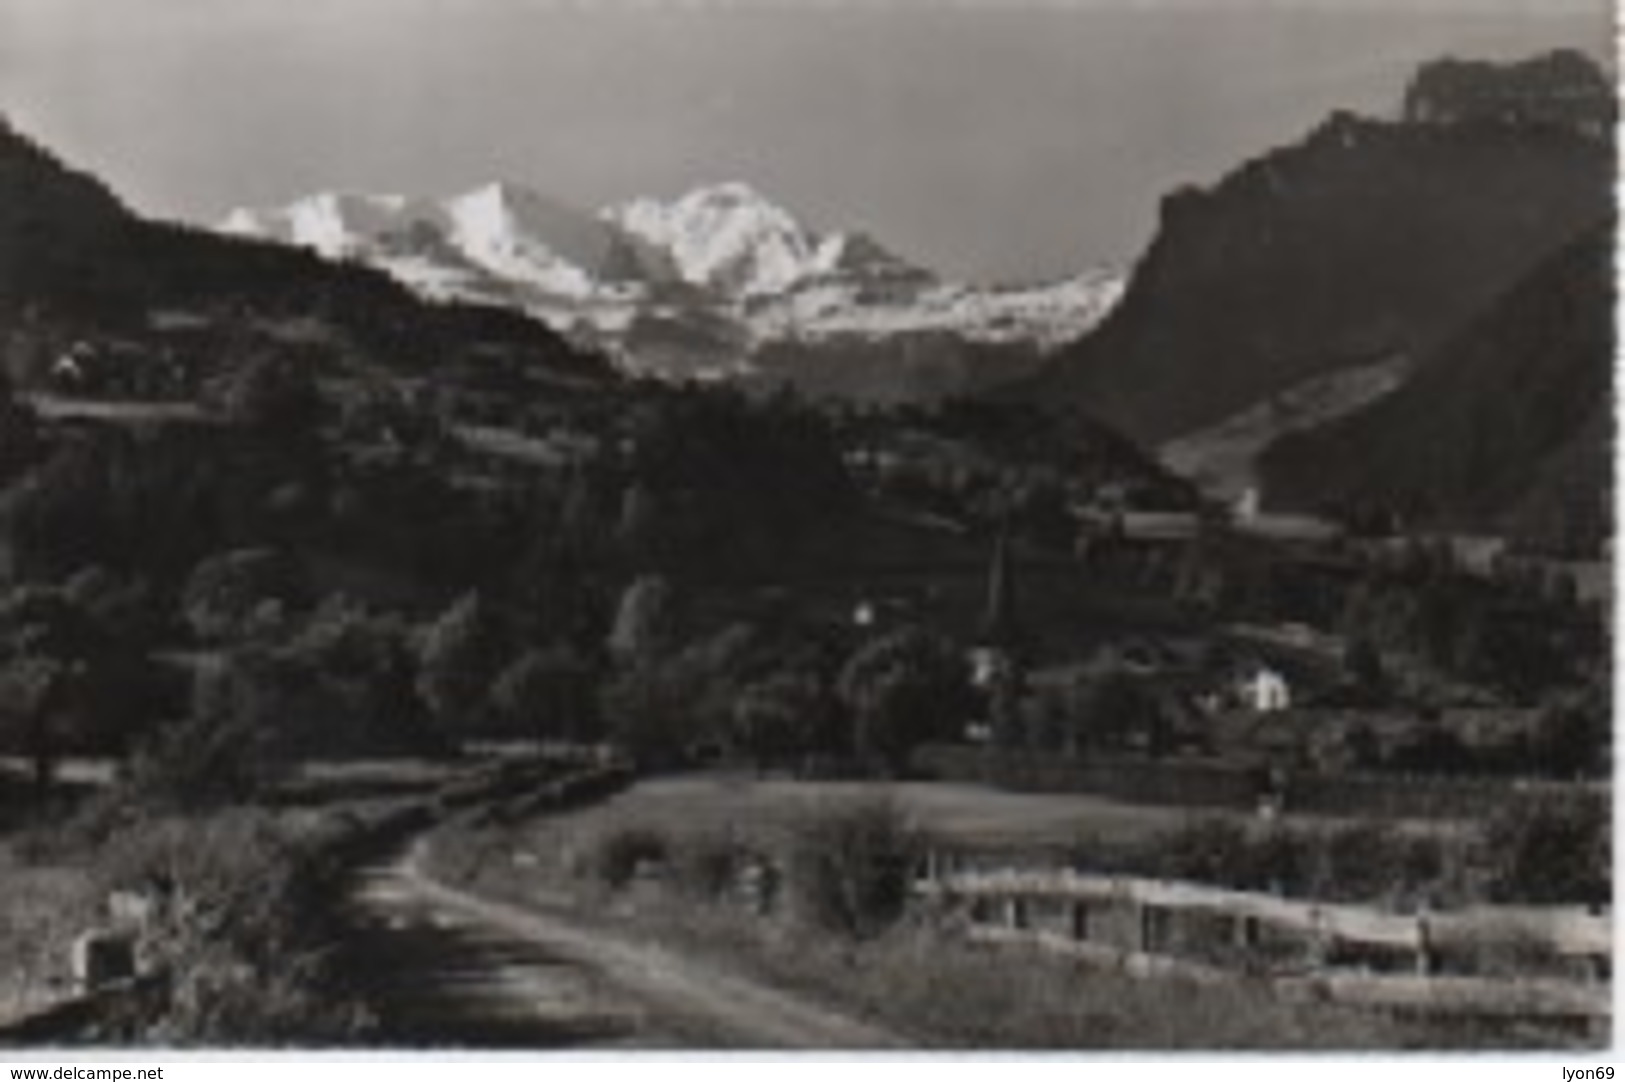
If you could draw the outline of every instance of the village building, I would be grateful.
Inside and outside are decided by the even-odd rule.
[[[1291,691],[1287,680],[1281,672],[1264,664],[1257,664],[1244,669],[1236,680],[1234,689],[1237,698],[1243,708],[1258,713],[1270,713],[1289,709],[1292,704]]]

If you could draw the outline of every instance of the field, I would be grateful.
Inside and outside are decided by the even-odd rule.
[[[968,848],[1041,850],[1089,841],[1133,847],[1199,822],[1222,819],[1247,828],[1259,823],[1255,816],[1239,813],[1126,804],[1086,794],[1014,793],[972,784],[929,782],[798,781],[739,773],[715,772],[650,779],[606,802],[539,827],[573,831],[649,828],[694,833],[748,832],[753,835],[778,835],[802,821],[811,811],[887,798],[894,801],[909,823],[934,839]],[[1285,815],[1274,823],[1302,829],[1332,828],[1352,821]],[[1404,823],[1408,833],[1454,834],[1461,829],[1455,824]]]
[[[1490,1036],[1468,1023],[1412,1023],[1340,1007],[1280,1001],[1247,977],[1208,985],[1177,977],[1144,980],[1091,969],[1031,951],[989,948],[963,940],[922,911],[874,935],[849,936],[805,923],[794,892],[765,911],[711,882],[710,861],[732,844],[760,854],[796,846],[810,823],[887,794],[910,822],[964,846],[1021,848],[1074,841],[1083,831],[1129,845],[1186,824],[1185,812],[1125,807],[1089,797],[1009,794],[962,785],[799,782],[714,774],[649,780],[601,804],[554,816],[511,822],[494,819],[445,827],[432,838],[430,866],[437,878],[486,896],[518,902],[615,936],[639,938],[876,1021],[924,1047],[1123,1049],[1146,1048],[1433,1048],[1515,1043],[1524,1039],[1512,1031]]]

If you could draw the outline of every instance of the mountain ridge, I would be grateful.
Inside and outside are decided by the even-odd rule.
[[[746,182],[732,181],[699,187],[668,201],[642,197],[590,211],[575,208],[509,181],[441,199],[320,193],[272,210],[232,212],[221,229],[311,248],[331,258],[360,258],[430,297],[474,299],[520,308],[580,342],[603,351],[634,374],[686,379],[732,379],[760,385],[792,384],[818,396],[890,401],[940,398],[1015,378],[1035,368],[1048,353],[1092,327],[1121,294],[1117,276],[1097,270],[1040,286],[980,287],[951,282],[897,255],[865,231],[813,231]],[[864,366],[834,354],[855,344],[870,360]],[[347,205],[355,209],[353,229],[333,225]],[[513,213],[514,205],[546,208],[546,214]]]
[[[1599,225],[1540,265],[1422,364],[1415,376],[1398,390],[1321,428],[1285,436],[1265,451],[1260,461],[1267,503],[1382,510],[1410,523],[1507,532],[1561,550],[1594,552],[1608,534],[1613,292],[1612,265],[1613,225]]]
[[[6,373],[25,386],[38,382],[54,359],[73,349],[107,350],[147,373],[120,372],[120,380],[172,384],[166,353],[186,352],[204,380],[291,335],[356,361],[407,371],[438,364],[464,369],[476,380],[516,372],[527,385],[602,385],[615,377],[603,360],[584,353],[541,324],[505,309],[462,302],[431,304],[384,273],[349,262],[323,259],[314,252],[142,218],[97,179],[70,166],[0,117],[0,333]],[[183,344],[158,324],[191,326],[194,342]],[[334,201],[327,209],[354,212],[357,204]]]
[[[1156,237],[1133,270],[1123,299],[1096,328],[1010,394],[1052,404],[1076,404],[1147,444],[1163,443],[1202,429],[1308,379],[1391,355],[1426,356],[1533,268],[1575,239],[1612,206],[1613,148],[1584,121],[1595,110],[1589,101],[1576,105],[1573,123],[1516,113],[1508,118],[1437,103],[1438,92],[1414,93],[1408,99],[1427,119],[1381,120],[1337,112],[1301,140],[1254,158],[1206,188],[1184,187],[1163,198]],[[1501,66],[1469,67],[1468,90],[1449,94],[1493,101]],[[1505,78],[1523,87],[1526,69],[1512,64]],[[1415,80],[1428,86],[1439,80],[1431,64]]]

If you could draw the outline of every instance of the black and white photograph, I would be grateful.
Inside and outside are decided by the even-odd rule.
[[[1545,1072],[1612,1053],[1616,61],[1613,0],[0,0],[0,1057],[120,1051],[652,1057],[679,1052],[1546,1056]]]

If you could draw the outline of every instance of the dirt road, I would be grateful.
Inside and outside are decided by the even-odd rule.
[[[350,903],[357,930],[355,967],[381,1011],[390,1043],[421,1047],[510,1048],[726,1048],[879,1049],[906,1047],[898,1036],[789,993],[669,949],[585,927],[558,910],[526,908],[482,898],[437,882],[424,871],[423,840],[360,870]]]

